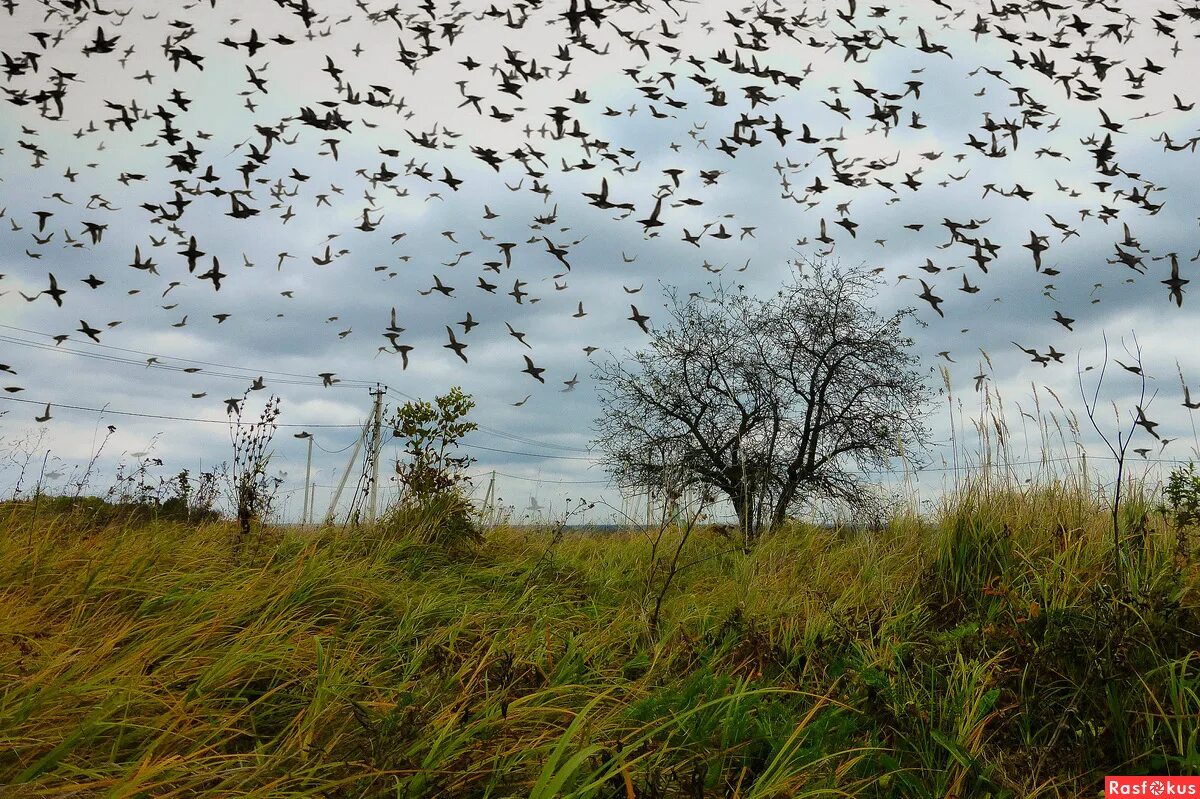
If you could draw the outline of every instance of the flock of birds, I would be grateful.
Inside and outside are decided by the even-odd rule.
[[[913,243],[902,257],[914,269],[875,269],[911,286],[931,322],[954,297],[976,295],[994,274],[1029,270],[1055,304],[1062,264],[1055,251],[1084,236],[1108,236],[1117,281],[1152,274],[1170,305],[1183,307],[1188,257],[1141,240],[1138,223],[1163,211],[1166,189],[1128,160],[1154,150],[1185,160],[1200,142],[1194,100],[1184,99],[1200,30],[1200,4],[1193,0],[1138,4],[1080,0],[753,3],[745,6],[680,0],[527,0],[505,3],[278,0],[251,6],[222,0],[171,5],[105,0],[2,0],[2,123],[0,229],[16,256],[0,279],[0,301],[54,305],[64,323],[52,340],[99,342],[125,320],[89,321],[71,313],[80,294],[106,294],[99,306],[116,311],[141,294],[171,315],[170,327],[237,324],[235,310],[199,311],[198,291],[235,295],[245,269],[312,276],[331,270],[392,280],[374,348],[407,369],[411,358],[441,356],[419,338],[444,329],[446,356],[470,363],[474,327],[507,332],[530,380],[548,383],[521,319],[532,305],[570,290],[569,280],[589,272],[618,298],[591,294],[556,302],[574,319],[628,307],[627,324],[652,332],[644,281],[607,278],[637,270],[639,254],[611,253],[615,268],[579,254],[593,226],[614,225],[647,243],[720,253],[757,243],[766,226],[720,209],[725,184],[745,178],[777,206],[768,226],[790,226],[787,250],[824,258],[866,240],[886,249],[891,236]],[[912,153],[948,83],[967,79],[984,110],[976,118],[954,110],[955,140],[937,123],[938,146]],[[919,197],[972,184],[987,216],[925,218]],[[412,217],[453,201],[458,223],[409,253],[409,233],[430,232]],[[1057,210],[1014,239],[1005,229],[1018,209],[1075,205],[1070,217]],[[1037,364],[1062,363],[1067,344],[1013,344]],[[226,254],[237,237],[285,242],[276,253]],[[1040,171],[1021,184],[1001,166],[1031,151]],[[1084,308],[1046,313],[1068,334]],[[295,287],[254,298],[255,307],[296,299]],[[21,392],[17,359],[6,358],[7,393]],[[296,247],[337,213],[332,229],[308,251]],[[438,103],[465,115],[469,125],[449,128]],[[767,183],[750,174],[765,154],[773,163]],[[744,272],[751,266],[716,265],[704,259],[706,273]],[[313,370],[324,387],[337,384],[338,372]],[[1130,134],[1150,124],[1162,132],[1150,138]],[[894,220],[897,203],[917,218]],[[925,227],[946,237],[926,245]],[[1008,177],[973,183],[972,173]]]

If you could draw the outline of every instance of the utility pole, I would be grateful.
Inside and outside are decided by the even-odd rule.
[[[487,490],[483,502],[485,524],[491,527],[494,523],[492,507],[495,501],[495,482],[496,472],[492,470]]]
[[[307,526],[310,522],[310,499],[312,491],[311,486],[311,473],[313,438],[311,433],[304,433],[307,440],[307,455],[304,494],[304,499],[302,509],[302,525]]]
[[[304,471],[304,522],[306,526],[312,522],[312,518],[308,514],[312,506],[312,502],[307,500],[312,496],[312,435],[308,435],[308,456]]]
[[[307,514],[307,518],[310,524],[314,523],[315,490],[318,486],[314,484],[308,501]]]
[[[373,522],[377,516],[377,490],[379,478],[379,459],[382,448],[381,430],[384,389],[377,384],[376,389],[371,392],[374,400],[371,440],[371,448],[372,474],[369,488],[368,509],[368,520]]]

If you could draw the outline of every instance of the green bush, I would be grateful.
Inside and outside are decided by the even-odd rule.
[[[482,533],[475,521],[473,507],[468,497],[458,490],[450,490],[419,499],[401,500],[386,513],[378,526],[377,534],[385,538],[410,540],[451,549],[462,549],[478,544],[482,539]]]
[[[1177,538],[1177,549],[1184,555],[1188,550],[1187,529],[1200,525],[1200,473],[1197,473],[1195,463],[1190,462],[1185,466],[1177,467],[1171,471],[1166,485],[1163,490],[1163,501],[1160,510],[1169,520],[1175,530]]]

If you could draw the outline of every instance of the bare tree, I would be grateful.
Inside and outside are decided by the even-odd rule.
[[[710,297],[691,293],[685,301],[671,291],[671,325],[652,331],[648,348],[597,367],[602,413],[595,426],[608,469],[623,486],[658,486],[667,473],[685,475],[685,486],[712,488],[732,501],[747,547],[766,529],[781,523],[805,501],[834,500],[863,505],[870,495],[862,483],[862,468],[887,466],[889,458],[920,448],[929,440],[922,413],[931,395],[902,327],[914,311],[905,308],[885,317],[871,306],[880,282],[862,267],[848,268],[825,261],[796,262],[790,279],[772,298],[757,298],[738,288],[715,287]]]

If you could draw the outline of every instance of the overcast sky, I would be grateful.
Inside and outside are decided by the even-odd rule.
[[[588,451],[597,406],[592,362],[642,347],[647,337],[629,318],[631,302],[655,324],[665,319],[663,287],[694,291],[720,280],[771,293],[798,258],[829,257],[881,269],[880,310],[916,305],[922,323],[911,329],[934,387],[946,366],[967,428],[979,412],[978,373],[1004,398],[1019,457],[1038,458],[1035,400],[1064,420],[1081,409],[1075,364],[1099,365],[1105,333],[1117,358],[1132,363],[1120,340],[1141,342],[1161,443],[1139,429],[1136,446],[1163,460],[1191,458],[1197,443],[1177,371],[1200,399],[1196,306],[1187,285],[1179,308],[1164,285],[1175,252],[1181,277],[1194,280],[1198,216],[1194,146],[1169,151],[1199,134],[1197,68],[1195,3],[1139,3],[1137,18],[1087,2],[995,20],[987,3],[767,3],[613,3],[569,41],[570,1],[515,4],[505,17],[485,14],[491,3],[408,5],[391,18],[384,2],[312,2],[311,29],[290,3],[196,3],[173,10],[159,3],[21,3],[0,21],[6,76],[0,126],[0,362],[9,366],[0,400],[0,490],[11,491],[28,453],[35,473],[48,450],[47,485],[65,486],[105,442],[92,485],[105,488],[119,463],[149,452],[165,461],[161,473],[208,467],[230,457],[225,404],[261,375],[267,389],[250,393],[249,416],[273,393],[283,398],[275,465],[286,474],[282,510],[297,518],[306,444],[292,434],[310,429],[320,513],[370,407],[369,385],[387,385],[389,404],[461,386],[475,397],[481,430],[470,439],[479,496],[495,469],[499,494],[521,512],[532,500],[560,514],[567,496],[602,502],[590,518],[604,521],[623,504]],[[963,234],[1001,246],[983,272],[970,245],[952,242],[944,220],[980,224]],[[1114,366],[1102,395],[1131,413],[1139,380]],[[921,496],[934,497],[948,480],[949,447],[934,446]],[[942,445],[951,438],[947,399],[940,397],[929,422]],[[302,107],[322,118],[334,106],[346,126],[324,131],[300,121]],[[393,308],[410,364],[384,348]],[[612,203],[633,203],[634,213],[588,205],[606,178]],[[252,218],[232,219],[229,192],[248,189]],[[1099,174],[1094,150],[1111,134],[1113,174]],[[917,296],[923,278],[943,301],[944,318]],[[763,116],[764,124],[739,129],[751,143],[730,144],[736,120]],[[1066,355],[1042,367],[1014,344]],[[65,86],[63,118],[37,94]],[[448,325],[467,346],[468,365],[446,348]],[[201,276],[217,257],[225,275],[219,291]],[[580,127],[583,136],[555,136],[555,114]],[[546,370],[544,386],[523,372],[525,354]],[[203,252],[193,273],[183,254],[192,235]],[[1041,272],[1034,267],[1030,235],[1045,237]],[[50,272],[67,292],[60,308],[47,293]],[[895,118],[870,119],[876,104],[896,103]],[[642,226],[662,195],[661,227]],[[1112,262],[1119,250],[1141,257],[1135,268]],[[173,221],[174,180],[188,205]],[[786,129],[783,145],[770,130],[777,115]],[[1085,419],[1081,438],[1101,455]],[[282,130],[264,155],[265,129]],[[1055,311],[1074,320],[1071,332],[1054,320]],[[94,243],[85,224],[106,225]],[[822,219],[834,244],[818,242]],[[505,160],[493,169],[481,149]],[[78,329],[99,329],[99,345]]]

